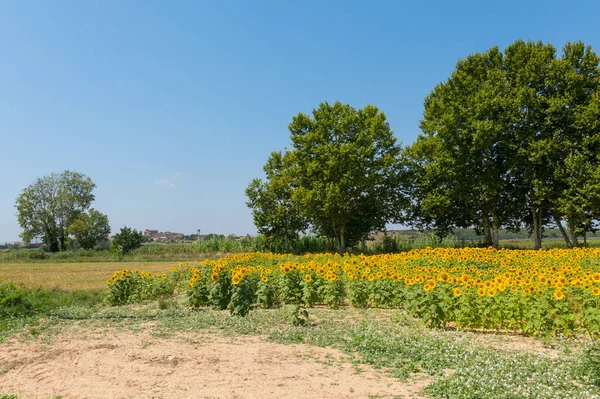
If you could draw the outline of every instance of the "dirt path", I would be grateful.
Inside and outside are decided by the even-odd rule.
[[[36,341],[21,342],[14,340],[0,343],[0,393],[17,394],[24,398],[52,398],[55,394],[67,398],[350,398],[389,397],[412,398],[431,381],[424,378],[402,383],[390,376],[361,365],[362,372],[358,373],[341,352],[332,349],[303,345],[285,345],[265,342],[256,337],[223,338],[210,334],[182,335],[170,338],[154,338],[147,334],[134,334],[109,330],[98,334],[90,334],[83,338],[71,333],[57,336],[51,345]]]

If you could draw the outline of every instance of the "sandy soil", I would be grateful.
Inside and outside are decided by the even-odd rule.
[[[348,398],[389,397],[413,398],[431,381],[420,376],[403,383],[386,374],[361,365],[362,372],[358,373],[341,352],[332,349],[303,345],[284,345],[266,342],[256,337],[223,338],[210,334],[181,335],[169,338],[154,338],[147,334],[136,334],[108,330],[98,334],[88,334],[85,338],[69,332],[56,337],[50,345],[37,340],[21,342],[14,339],[0,344],[0,392],[17,394],[24,398],[52,398],[55,394],[66,398]]]

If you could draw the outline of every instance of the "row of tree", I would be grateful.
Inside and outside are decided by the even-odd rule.
[[[503,228],[515,231],[527,227],[533,236],[536,248],[541,248],[544,226],[557,226],[568,247],[580,245],[580,239],[593,230],[600,215],[600,60],[591,47],[579,42],[566,44],[560,57],[552,45],[539,42],[516,41],[502,52],[496,46],[483,53],[473,54],[458,62],[450,78],[435,87],[425,100],[421,128],[423,132],[412,145],[402,148],[397,142],[383,113],[371,105],[358,110],[340,103],[322,103],[311,115],[297,114],[290,125],[291,148],[282,152],[273,152],[264,167],[266,180],[254,179],[245,191],[258,231],[270,239],[287,243],[308,229],[335,240],[339,253],[390,223],[401,223],[421,228],[433,228],[442,237],[456,228],[474,228],[488,245],[498,248],[498,232]]]

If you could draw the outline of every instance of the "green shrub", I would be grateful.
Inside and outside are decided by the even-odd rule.
[[[137,248],[141,247],[143,241],[143,237],[142,233],[134,229],[129,228],[125,226],[126,227],[121,228],[120,232],[115,235],[112,243],[112,247],[116,249],[116,252],[126,254]]]

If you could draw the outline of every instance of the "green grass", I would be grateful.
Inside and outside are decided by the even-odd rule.
[[[34,336],[38,331],[37,326],[41,318],[48,316],[62,309],[77,308],[92,309],[102,302],[103,297],[101,293],[86,291],[61,291],[55,290],[47,291],[40,289],[33,290],[19,287],[12,284],[0,284],[0,341],[9,336],[21,331],[27,327]]]

